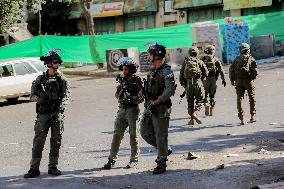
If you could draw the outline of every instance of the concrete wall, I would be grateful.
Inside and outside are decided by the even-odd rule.
[[[171,23],[174,25],[176,22],[176,25],[182,24],[186,24],[187,22],[187,11],[185,10],[186,11],[180,10],[175,11],[177,12],[165,14],[164,7],[165,5],[164,0],[159,0],[158,7],[158,11],[156,15],[156,26],[157,28],[166,26],[165,23]]]
[[[117,17],[116,18],[115,27],[115,31],[116,33],[123,32],[124,32],[124,21],[123,16],[119,16]]]
[[[237,17],[241,16],[241,9],[237,9],[235,10],[230,10],[230,16],[233,17]]]

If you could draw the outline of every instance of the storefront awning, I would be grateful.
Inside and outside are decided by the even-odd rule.
[[[156,12],[157,10],[157,1],[153,0],[125,0],[125,3],[123,11],[125,13],[129,13],[146,12]]]
[[[241,0],[235,1],[237,0],[223,0],[224,6],[224,8],[222,9],[227,10],[239,9],[246,8],[256,7],[271,6],[272,4],[272,0]]]
[[[209,5],[220,4],[223,2],[220,0],[174,0],[174,9],[178,9],[194,7],[206,6]]]

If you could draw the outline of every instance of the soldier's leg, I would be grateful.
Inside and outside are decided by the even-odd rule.
[[[237,102],[238,116],[241,121],[241,124],[245,124],[243,104],[244,97],[245,91],[246,90],[244,86],[243,87],[243,82],[240,80],[236,80],[236,88],[235,86],[236,90],[237,98]]]
[[[210,82],[208,78],[207,79],[203,81],[203,83],[205,94],[204,102],[205,110],[205,115],[207,115],[208,117],[209,113],[208,98],[208,95],[210,98],[209,94],[210,86]]]
[[[197,116],[197,112],[201,110],[203,102],[204,102],[204,93],[205,95],[203,84],[201,80],[199,82],[198,80],[194,88],[195,102],[195,107],[192,114],[194,120],[199,124],[203,123],[202,122]]]
[[[48,132],[49,128],[48,121],[49,116],[45,114],[41,115],[38,115],[38,117],[35,123],[34,129],[35,133],[34,139],[33,139],[32,158],[30,163],[30,167],[33,169],[39,170],[40,162],[42,157],[42,153],[46,139]]]
[[[215,77],[212,77],[210,83],[210,89],[209,93],[210,101],[210,108],[209,115],[212,116],[213,114],[213,110],[214,112],[216,102],[215,100],[215,96],[217,88],[217,81]]]
[[[49,122],[51,129],[50,147],[49,160],[49,166],[48,164],[49,169],[56,168],[58,164],[59,152],[61,146],[62,136],[64,125],[64,115],[60,113],[61,114],[51,116]]]
[[[190,117],[190,121],[187,123],[190,125],[194,125],[194,120],[192,116],[194,108],[194,90],[192,85],[188,84],[186,90],[186,95],[188,106],[188,113]]]
[[[157,147],[158,151],[158,155],[156,160],[157,166],[153,172],[155,174],[159,174],[166,171],[166,164],[168,152],[168,135],[169,119],[168,117],[164,118],[155,118],[157,117],[153,118],[153,124],[156,135]]]
[[[117,113],[117,116],[115,120],[114,127],[114,132],[112,141],[111,146],[109,159],[110,161],[114,161],[116,160],[120,145],[126,129],[128,125],[126,117],[126,109],[119,109]]]
[[[256,122],[256,100],[255,85],[254,81],[252,81],[248,83],[248,90],[247,88],[249,99],[250,107],[250,111],[251,117],[250,122]]]
[[[155,133],[154,131],[152,118],[153,116],[149,110],[145,109],[142,115],[142,117],[140,123],[140,132],[143,139],[149,144],[156,148],[157,148]]]
[[[132,107],[134,108],[129,108],[127,111],[127,120],[129,127],[130,140],[131,152],[131,156],[130,161],[138,161],[139,147],[138,143],[137,128],[137,122],[139,114],[139,107]]]

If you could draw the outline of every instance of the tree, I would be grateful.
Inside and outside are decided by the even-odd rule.
[[[1,0],[0,3],[0,33],[3,33],[9,29],[12,25],[12,24],[19,23],[24,21],[24,12],[22,11],[25,1],[26,0]]]
[[[47,0],[1,0],[0,3],[0,33],[2,33],[8,30],[13,24],[18,23],[24,22],[24,11],[22,11],[25,5],[29,5],[27,6],[35,13],[39,13],[39,34],[41,34],[41,6],[46,3]],[[84,16],[86,20],[88,34],[93,35],[94,33],[94,27],[93,20],[90,13],[89,12],[87,7],[88,7],[91,0],[50,0],[52,1],[56,1],[64,3],[80,3],[80,5],[83,11]]]

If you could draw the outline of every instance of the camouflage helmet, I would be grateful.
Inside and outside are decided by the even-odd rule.
[[[215,47],[212,45],[207,45],[205,48],[204,53],[207,54],[214,54],[215,52]]]
[[[240,47],[240,50],[241,52],[246,50],[250,50],[250,45],[246,43],[242,43]]]
[[[192,46],[194,47],[189,48],[189,55],[192,56],[197,56],[199,52],[198,48],[196,46]]]
[[[135,60],[133,60],[129,57],[121,57],[118,61],[119,66],[119,70],[121,71],[123,70],[123,66],[127,66],[132,73],[136,73],[138,66],[134,61]]]

